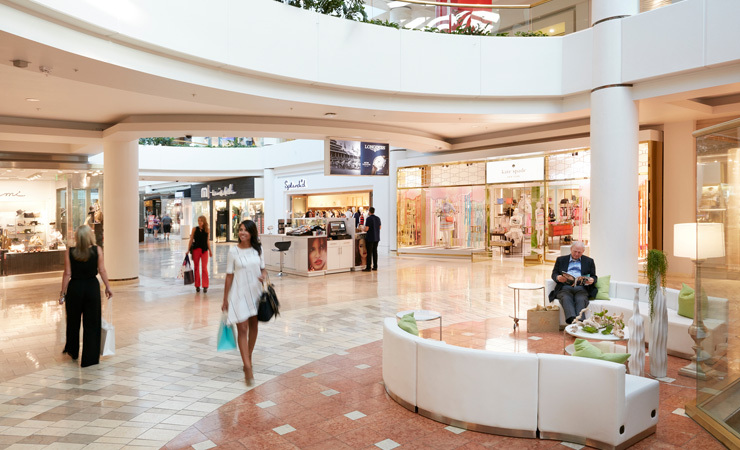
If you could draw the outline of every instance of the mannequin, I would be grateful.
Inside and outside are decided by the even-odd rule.
[[[537,202],[536,207],[536,213],[535,226],[537,241],[537,248],[543,248],[544,238],[545,216],[545,212],[541,202]]]
[[[455,224],[455,215],[456,211],[449,198],[450,197],[446,197],[438,211],[440,231],[442,235],[442,241],[444,248],[451,248],[452,238],[452,234]]]

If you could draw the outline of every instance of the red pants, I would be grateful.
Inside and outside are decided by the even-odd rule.
[[[195,283],[195,287],[200,287],[209,288],[209,281],[207,265],[209,256],[208,251],[204,251],[199,248],[193,250],[192,255],[193,259]],[[202,285],[201,282],[201,268],[202,270],[202,281]]]

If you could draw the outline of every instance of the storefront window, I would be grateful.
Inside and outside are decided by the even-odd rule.
[[[211,229],[213,229],[213,224],[209,222],[211,221],[209,207],[210,201],[193,201],[192,204],[192,221],[193,227],[198,226],[198,217],[203,216],[208,220],[210,225]]]
[[[247,199],[238,199],[236,200],[230,200],[230,207],[231,225],[229,231],[229,240],[234,241],[238,241],[238,231],[239,225],[246,217]]]
[[[740,444],[740,413],[737,400],[740,396],[740,346],[737,339],[739,318],[738,297],[740,290],[740,190],[740,120],[733,121],[696,132],[697,163],[696,178],[698,204],[696,214],[697,222],[675,230],[677,242],[696,242],[696,248],[682,248],[675,244],[676,256],[693,259],[696,272],[694,286],[695,296],[706,300],[693,303],[692,310],[695,316],[693,325],[697,330],[696,338],[690,333],[701,349],[698,365],[685,374],[695,378],[696,405],[687,405],[687,413],[729,448],[737,448]]]
[[[213,200],[214,213],[213,216],[214,217],[213,234],[215,242],[226,242],[228,238],[229,216],[229,212],[227,208],[227,200]]]

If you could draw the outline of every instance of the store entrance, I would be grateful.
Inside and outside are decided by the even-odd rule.
[[[214,242],[226,242],[228,238],[229,214],[227,208],[227,200],[213,200],[214,233]]]
[[[490,245],[491,249],[505,256],[513,256],[520,257],[534,253],[538,253],[544,255],[546,251],[546,217],[547,213],[544,207],[544,185],[540,183],[522,183],[516,184],[489,186],[490,205]]]

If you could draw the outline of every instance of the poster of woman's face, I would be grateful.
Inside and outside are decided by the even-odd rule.
[[[322,237],[314,237],[308,239],[308,270],[311,271],[326,270],[327,248],[327,240],[326,235]]]
[[[356,235],[355,244],[355,266],[367,266],[367,249],[365,237],[364,235]]]

